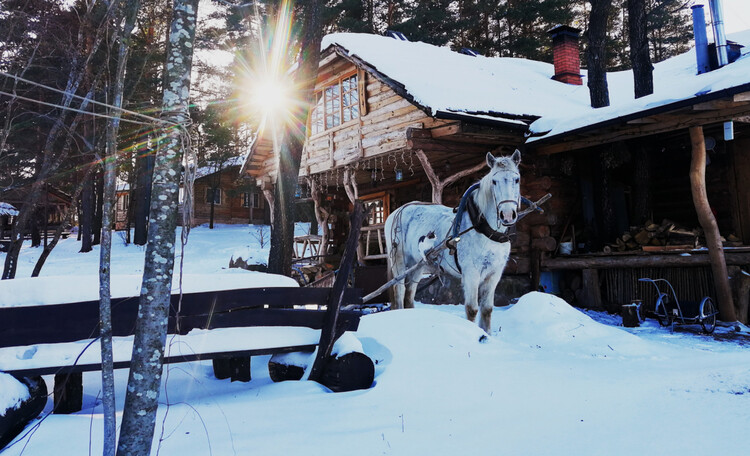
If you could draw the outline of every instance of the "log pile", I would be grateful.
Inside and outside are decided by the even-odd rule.
[[[604,249],[605,253],[631,251],[635,250],[654,251],[690,249],[705,246],[705,239],[703,231],[700,227],[688,228],[680,225],[668,219],[664,219],[659,225],[649,220],[641,226],[633,226],[616,239],[614,243],[607,245]],[[730,235],[726,238],[722,237],[725,246],[737,247],[743,245],[735,235]]]

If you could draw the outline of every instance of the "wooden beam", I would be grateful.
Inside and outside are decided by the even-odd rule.
[[[718,111],[697,111],[681,112],[669,115],[660,115],[664,121],[652,124],[629,125],[625,123],[602,129],[597,131],[589,138],[582,138],[583,134],[577,134],[578,138],[546,144],[536,145],[532,142],[527,144],[526,148],[540,155],[547,155],[575,150],[625,140],[698,126],[721,122],[740,116],[750,115],[750,104],[736,105],[732,108]],[[570,137],[576,138],[575,134]]]
[[[441,137],[454,135],[462,131],[462,127],[461,123],[457,122],[458,123],[449,124],[444,126],[432,128],[430,131],[433,138],[441,138]]]
[[[571,270],[591,268],[598,269],[632,268],[655,267],[689,267],[706,266],[710,264],[709,256],[704,252],[692,252],[687,256],[675,254],[647,254],[625,255],[593,256],[542,258],[542,269],[550,271],[561,270]],[[745,265],[750,264],[750,251],[741,253],[725,253],[725,259],[729,265]]]

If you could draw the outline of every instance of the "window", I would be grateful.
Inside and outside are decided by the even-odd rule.
[[[212,198],[215,205],[221,205],[221,189],[219,188],[214,189],[207,187],[205,194],[205,200],[206,204],[211,204]]]
[[[125,211],[128,209],[129,203],[129,194],[127,193],[123,193],[118,196],[117,201],[117,205],[116,210],[119,211]]]
[[[259,193],[255,192],[243,192],[243,198],[242,207],[260,208],[260,200]]]
[[[358,76],[355,74],[341,79],[326,87],[315,94],[315,105],[310,115],[310,131],[313,135],[335,127],[360,117],[360,105],[358,85]]]
[[[368,218],[368,225],[383,224],[389,213],[389,195],[384,192],[364,196],[362,197],[366,211],[369,209]]]

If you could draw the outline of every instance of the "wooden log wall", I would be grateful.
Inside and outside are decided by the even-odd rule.
[[[367,113],[361,117],[308,138],[303,155],[301,166],[301,175],[312,174],[353,163],[363,158],[369,158],[389,153],[406,147],[406,129],[410,127],[423,128],[431,128],[449,123],[430,117],[407,100],[398,95],[389,87],[365,72],[360,72],[360,77],[365,77],[365,82],[359,86],[364,87],[366,92]],[[338,70],[342,73],[355,69],[352,64],[349,68]]]
[[[517,263],[511,273],[525,274],[530,272],[529,267],[533,269],[535,265],[540,265],[539,256],[549,256],[556,250],[561,240],[569,239],[576,220],[575,216],[581,217],[577,201],[578,197],[577,182],[562,171],[566,169],[561,162],[565,159],[558,156],[539,156],[525,155],[522,159],[522,171],[521,194],[535,202],[549,192],[553,197],[543,205],[544,213],[531,213],[516,225],[516,237],[512,244],[513,253]],[[583,227],[577,226],[578,231]]]

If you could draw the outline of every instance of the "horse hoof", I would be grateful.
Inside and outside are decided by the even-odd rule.
[[[488,341],[488,337],[485,333],[485,335],[482,335],[479,339],[479,343],[484,343]]]

